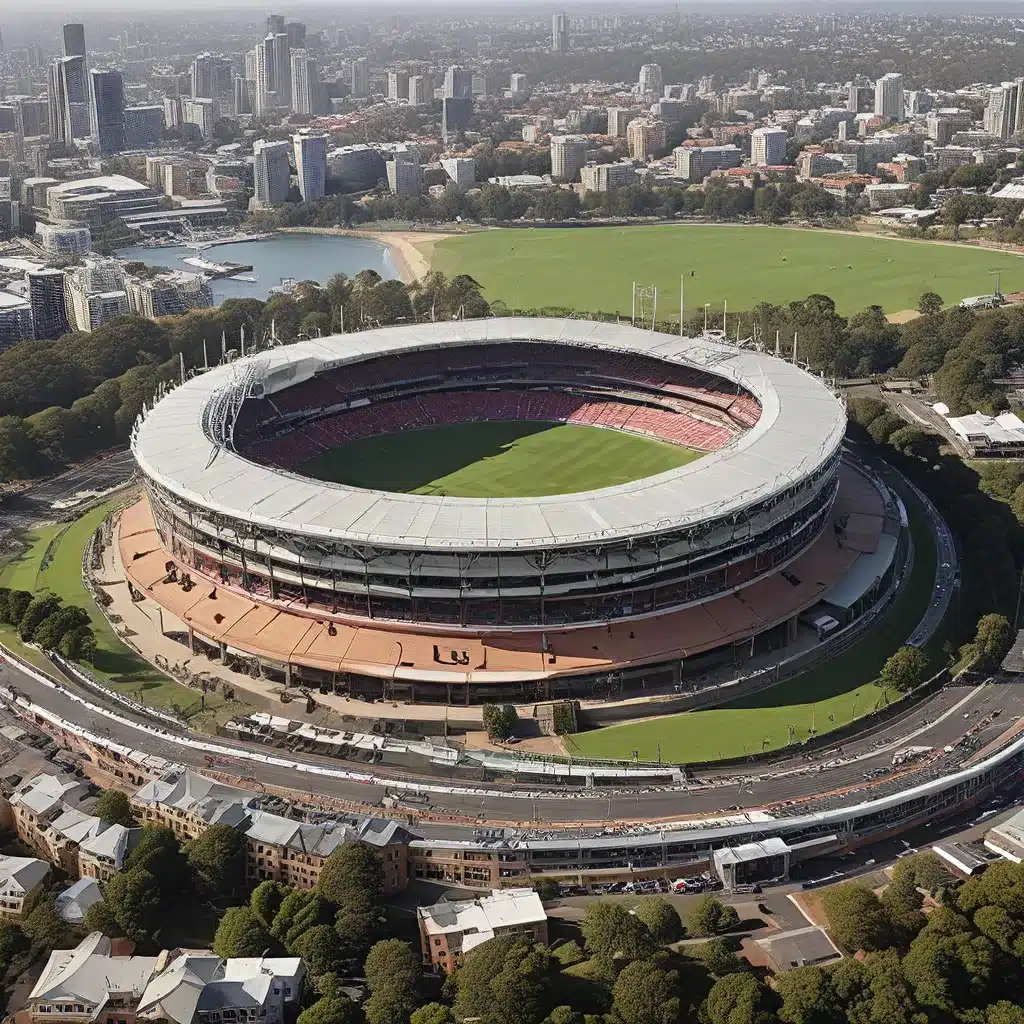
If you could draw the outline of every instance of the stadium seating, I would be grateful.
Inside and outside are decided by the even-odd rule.
[[[734,435],[730,428],[698,419],[683,412],[586,395],[547,390],[437,392],[372,403],[311,422],[272,438],[256,441],[243,452],[258,461],[284,468],[294,467],[338,445],[372,436],[443,424],[463,422],[519,420],[582,424],[636,432],[705,451],[717,450]]]

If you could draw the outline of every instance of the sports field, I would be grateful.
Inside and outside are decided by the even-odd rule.
[[[921,293],[934,290],[949,304],[993,290],[992,270],[1002,269],[1002,288],[1006,293],[1024,289],[1024,259],[961,245],[933,244],[819,230],[755,226],[703,226],[681,225],[546,229],[495,229],[446,238],[433,246],[432,267],[447,274],[468,273],[482,284],[488,300],[501,300],[511,309],[566,307],[579,312],[631,313],[632,283],[658,286],[658,319],[678,319],[681,276],[684,284],[687,316],[700,315],[706,302],[719,314],[725,301],[731,310],[748,310],[761,301],[782,304],[819,292],[830,296],[845,316],[877,303],[890,313],[916,308]]]
[[[664,761],[691,763],[737,757],[781,747],[839,727],[899,697],[898,693],[887,692],[874,682],[888,656],[905,641],[926,611],[935,581],[936,549],[925,514],[917,501],[902,491],[915,541],[915,562],[905,590],[886,614],[860,641],[833,661],[769,689],[715,709],[665,716],[573,735],[567,746],[571,752],[592,757],[629,759],[635,749],[640,760],[657,760],[659,748]],[[937,672],[939,642],[938,638],[927,648]]]
[[[366,438],[344,444],[304,464],[299,470],[314,478],[359,487],[397,492],[462,497],[527,497],[576,492],[620,484],[681,466],[701,456],[701,452],[633,434],[587,426],[516,421],[496,421],[445,425]]]

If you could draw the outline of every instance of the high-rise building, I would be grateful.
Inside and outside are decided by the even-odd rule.
[[[290,186],[289,143],[285,141],[271,142],[259,140],[254,143],[254,190],[256,202],[263,207],[270,207],[283,204],[287,199]]]
[[[393,101],[406,100],[409,96],[409,87],[410,77],[408,73],[395,71],[390,71],[387,76],[388,84],[388,100]]]
[[[693,183],[702,181],[711,171],[741,166],[744,153],[734,145],[718,146],[680,146],[673,151],[676,163],[676,176]]]
[[[322,105],[320,97],[322,90],[318,64],[305,49],[291,53],[291,83],[292,111],[297,114],[310,116],[320,113]]]
[[[607,192],[614,188],[624,187],[633,184],[635,179],[635,173],[633,167],[627,163],[615,163],[611,164],[588,164],[581,169],[581,180],[583,187],[583,191]]]
[[[453,97],[445,97],[442,101],[442,136],[445,141],[458,132],[466,128],[472,116],[472,102],[471,98]]]
[[[874,97],[874,88],[869,85],[852,82],[847,86],[847,110],[851,113],[865,112],[872,109]]]
[[[564,54],[568,52],[569,48],[569,21],[568,16],[564,13],[555,13],[552,17],[552,33],[551,50],[555,53]]]
[[[644,161],[653,156],[660,155],[665,149],[667,142],[667,131],[665,122],[657,119],[644,117],[632,120],[627,127],[626,135],[630,156],[635,160]]]
[[[905,115],[903,79],[901,74],[891,72],[878,79],[875,86],[874,113],[893,121],[901,121]]]
[[[522,96],[527,90],[527,79],[525,74],[519,73],[513,73],[510,78],[510,91],[514,97]]]
[[[765,127],[757,129],[751,133],[751,164],[756,167],[771,166],[776,166],[785,163],[787,152],[788,135],[784,129],[773,127]]]
[[[162,105],[143,105],[124,108],[124,148],[129,149],[145,149],[161,141],[164,129],[164,109]]]
[[[66,58],[75,56],[86,57],[84,25],[77,23],[64,24],[62,29],[63,47],[63,53]]]
[[[445,74],[443,90],[443,98],[454,98],[467,99],[472,97],[472,70],[456,65],[448,67]]]
[[[618,107],[609,107],[607,111],[608,121],[607,134],[613,138],[625,138],[628,124],[638,116],[636,111],[628,108]]]
[[[284,16],[280,15],[269,15],[266,20],[266,25],[268,34],[277,34],[286,32],[286,25]]]
[[[989,134],[1002,139],[1012,139],[1018,128],[1023,127],[1017,119],[1021,103],[1021,96],[1023,80],[1002,82],[999,86],[989,89],[984,115],[984,128]]]
[[[450,180],[458,187],[463,190],[472,188],[475,182],[475,160],[471,157],[448,157],[441,159],[441,166]]]
[[[321,198],[325,195],[327,139],[327,135],[318,135],[296,134],[293,138],[294,159],[297,172],[298,186],[303,201],[310,202]]]
[[[661,96],[663,89],[663,79],[661,66],[657,64],[646,64],[641,67],[638,82],[638,89],[641,95],[650,95]]]
[[[162,188],[165,195],[169,197],[187,197],[190,191],[188,180],[188,167],[184,164],[171,161],[166,161],[163,166],[163,177]]]
[[[34,338],[49,340],[58,338],[69,331],[65,295],[63,272],[53,268],[26,272],[26,279],[29,301],[31,307]]]
[[[422,190],[422,169],[420,164],[418,152],[413,148],[403,150],[396,150],[391,159],[386,162],[386,170],[389,187],[392,193],[401,196],[418,195]]]
[[[586,164],[589,141],[585,136],[553,135],[550,141],[552,179],[569,182],[578,180],[581,168]]]
[[[48,91],[50,134],[53,142],[69,147],[74,139],[88,137],[90,128],[87,75],[85,56],[75,55],[58,59],[50,66],[48,73]]]
[[[120,71],[92,69],[89,75],[89,98],[90,134],[101,155],[116,154],[124,148],[124,94],[122,77]]]
[[[210,98],[223,100],[229,98],[231,93],[232,73],[230,61],[223,57],[207,53],[197,56],[190,65],[191,93],[192,98]]]
[[[285,26],[285,33],[288,37],[291,49],[301,49],[305,47],[307,31],[305,24],[300,22],[288,22]]]
[[[233,91],[232,89],[233,100],[232,109],[236,116],[248,115],[252,113],[251,101],[249,83],[245,77],[240,75],[236,75],[233,80]]]
[[[408,101],[411,106],[423,106],[428,105],[432,102],[433,94],[431,83],[425,76],[419,75],[410,76],[408,87]]]
[[[15,130],[23,139],[47,134],[49,122],[49,105],[46,100],[21,97],[14,101],[16,119]]]
[[[351,95],[356,98],[365,98],[370,96],[370,70],[368,57],[360,57],[352,61],[351,68]]]
[[[214,126],[220,115],[219,104],[216,99],[204,97],[194,99],[187,97],[182,100],[182,125],[194,125],[205,142],[213,139],[214,131]]]
[[[180,128],[182,122],[180,98],[174,96],[168,96],[163,99],[164,124],[167,129],[175,129]]]
[[[291,104],[291,71],[290,46],[287,34],[281,32],[274,35],[271,42],[274,90],[276,94],[278,106],[289,108]]]

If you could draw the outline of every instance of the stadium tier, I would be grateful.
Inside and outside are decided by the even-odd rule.
[[[842,401],[819,379],[782,360],[704,338],[682,339],[611,324],[539,319],[494,319],[384,329],[303,342],[210,370],[166,394],[138,425],[131,441],[149,495],[131,542],[122,534],[122,554],[133,584],[187,620],[199,639],[299,669],[380,680],[507,682],[593,674],[623,666],[663,666],[692,654],[781,627],[814,602],[851,564],[844,531],[865,495],[851,471],[841,469],[845,411]],[[488,420],[581,424],[657,438],[706,453],[683,467],[610,488],[535,498],[459,498],[385,492],[312,480],[300,470],[305,461],[353,440],[445,424]],[[323,628],[329,653],[298,649],[311,620]],[[676,616],[674,637],[666,634],[666,616]],[[842,476],[849,500],[836,504]],[[802,558],[812,577],[792,569]]]

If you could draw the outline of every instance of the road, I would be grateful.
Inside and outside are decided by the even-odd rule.
[[[754,808],[865,785],[865,773],[891,771],[892,746],[911,742],[939,750],[958,741],[998,706],[1002,714],[974,737],[974,747],[991,741],[1024,712],[1024,685],[1017,682],[979,687],[952,687],[941,692],[895,726],[840,750],[837,762],[794,760],[773,767],[773,773],[743,778],[708,777],[684,788],[642,788],[601,792],[507,785],[494,782],[431,778],[430,809],[490,821],[536,823],[528,830],[537,837],[562,831],[546,822],[595,828],[604,822],[651,821],[718,812],[728,808]],[[204,753],[189,744],[194,741],[210,743],[210,737],[152,736],[151,729],[118,708],[118,720],[88,709],[67,693],[47,687],[9,661],[0,666],[0,685],[13,688],[41,707],[117,743],[199,769],[207,767]],[[321,795],[378,805],[388,792],[387,767],[354,764],[352,770],[379,772],[379,783],[303,773],[284,767],[251,761],[239,779],[303,793],[308,788],[311,800]],[[966,752],[956,751],[918,775],[922,778],[951,770]],[[427,836],[465,836],[465,825],[424,825]],[[287,754],[295,762],[339,768],[350,767],[344,762],[309,755]],[[818,809],[840,804],[840,795],[817,799]],[[910,784],[906,778],[880,782],[884,789]]]

